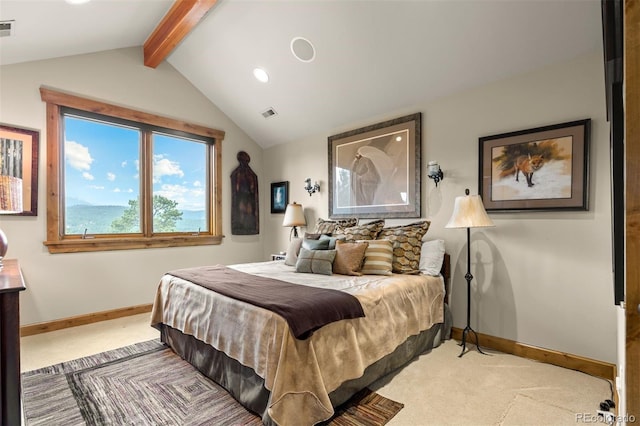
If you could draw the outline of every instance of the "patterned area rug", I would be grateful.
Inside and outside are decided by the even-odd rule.
[[[22,378],[24,411],[27,426],[84,425],[165,425],[169,426],[214,425],[262,425],[261,419],[245,409],[221,387],[203,375],[156,339],[99,354],[23,373]],[[403,405],[365,389],[337,410],[334,418],[324,424],[334,426],[367,426],[384,425],[399,412]]]

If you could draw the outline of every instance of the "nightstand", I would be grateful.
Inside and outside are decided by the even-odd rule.
[[[271,259],[272,261],[281,260],[285,260],[286,256],[286,254],[271,254]]]
[[[1,339],[0,350],[0,425],[20,425],[22,416],[21,409],[20,343],[19,292],[25,290],[24,281],[17,259],[3,259],[4,266],[0,271],[0,335]]]

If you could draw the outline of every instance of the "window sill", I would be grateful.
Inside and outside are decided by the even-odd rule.
[[[221,245],[223,236],[190,236],[151,237],[111,238],[70,239],[54,241],[44,241],[43,243],[51,254],[60,253],[87,252],[119,250],[176,247],[210,245]]]

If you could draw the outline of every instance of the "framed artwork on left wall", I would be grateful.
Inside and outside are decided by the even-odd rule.
[[[0,185],[6,185],[6,188],[0,188],[0,194],[8,193],[10,189],[8,185],[10,180],[22,182],[22,211],[13,215],[30,216],[37,216],[38,176],[39,131],[4,124],[0,124]]]

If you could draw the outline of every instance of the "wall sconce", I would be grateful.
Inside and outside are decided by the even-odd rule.
[[[314,193],[320,191],[320,186],[318,182],[316,181],[312,186],[311,182],[311,178],[307,178],[306,180],[305,178],[305,185],[304,189],[308,192],[310,196]]]
[[[441,180],[443,180],[443,173],[440,167],[436,161],[429,161],[428,164],[428,177],[434,180],[435,182],[436,187]]]

